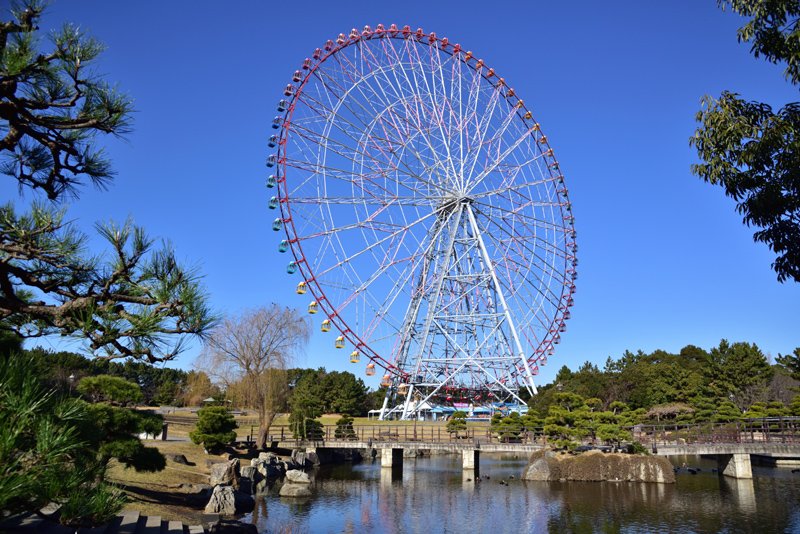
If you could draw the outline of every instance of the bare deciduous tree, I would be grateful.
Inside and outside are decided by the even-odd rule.
[[[226,318],[214,328],[196,365],[227,389],[235,390],[244,402],[258,411],[259,423],[257,445],[260,449],[265,445],[267,433],[275,417],[284,407],[288,393],[286,369],[294,354],[304,347],[310,336],[310,326],[307,320],[296,311],[273,303],[269,306],[246,311],[239,315]]]

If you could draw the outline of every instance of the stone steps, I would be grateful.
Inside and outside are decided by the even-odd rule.
[[[137,511],[129,511],[123,513],[107,525],[96,527],[76,529],[61,525],[35,514],[26,514],[10,518],[0,524],[0,532],[27,534],[205,534],[204,528],[199,525],[188,526],[178,521],[167,521],[158,516],[143,516]]]

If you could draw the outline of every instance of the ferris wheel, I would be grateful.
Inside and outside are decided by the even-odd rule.
[[[577,265],[574,220],[564,179],[550,144],[529,108],[507,82],[473,53],[432,32],[380,25],[339,35],[307,57],[284,90],[268,143],[273,152],[267,157],[269,208],[277,211],[271,228],[282,235],[277,249],[287,255],[287,273],[298,277],[296,292],[307,297],[308,313],[320,318],[318,326],[356,364],[364,359],[368,376],[380,367],[387,393],[381,417],[410,418],[419,408],[433,404],[520,402],[520,387],[536,393],[534,377],[558,344],[573,303]]]

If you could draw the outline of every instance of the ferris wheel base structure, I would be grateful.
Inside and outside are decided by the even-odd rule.
[[[322,315],[321,331],[337,332],[334,347],[349,350],[351,363],[367,359],[367,376],[382,368],[386,394],[380,418],[413,419],[428,406],[495,406],[508,403],[524,405],[519,391],[536,394],[535,377],[559,343],[572,307],[577,267],[574,219],[564,178],[547,135],[509,83],[473,53],[443,36],[394,25],[352,31],[326,43],[304,60],[284,90],[268,145],[276,151],[267,157],[269,208],[278,212],[271,229],[285,234],[277,250],[290,256],[286,272],[301,277],[296,293],[309,296],[308,313]]]

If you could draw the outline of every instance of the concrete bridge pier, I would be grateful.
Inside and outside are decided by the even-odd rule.
[[[745,453],[738,453],[734,454],[721,454],[717,455],[719,471],[723,475],[738,479],[753,479],[752,473],[750,455]]]
[[[480,451],[475,449],[467,449],[462,451],[462,468],[465,470],[474,470],[475,476],[479,476],[479,469]]]
[[[403,448],[381,448],[381,467],[390,467],[396,469],[402,469],[403,463]]]

